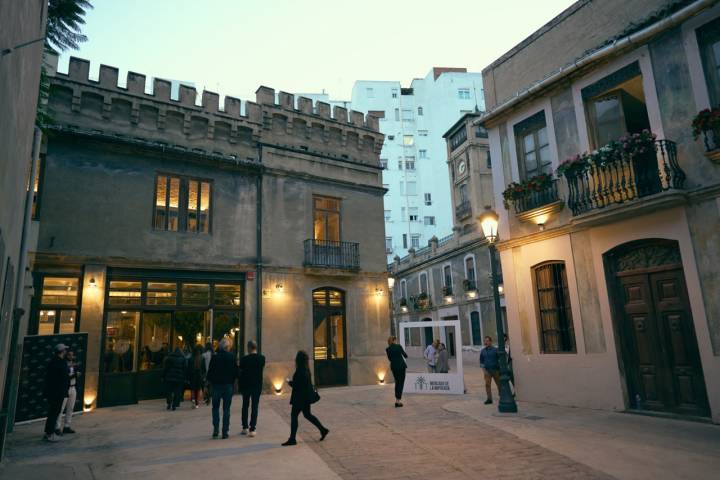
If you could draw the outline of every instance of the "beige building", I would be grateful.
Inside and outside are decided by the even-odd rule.
[[[490,277],[490,259],[486,241],[478,228],[476,218],[486,205],[492,205],[492,178],[487,133],[483,126],[473,125],[481,114],[469,113],[462,116],[444,135],[447,143],[449,176],[452,195],[453,234],[440,239],[433,237],[424,248],[410,250],[408,255],[402,258],[397,255],[388,268],[395,281],[393,295],[393,321],[396,332],[398,322],[417,321],[460,320],[460,332],[455,332],[453,327],[439,328],[409,329],[405,347],[418,356],[433,339],[439,339],[449,347],[451,357],[455,355],[455,339],[459,334],[463,348],[462,356],[476,359],[484,336],[496,337],[496,321]]]
[[[489,132],[496,202],[500,216],[500,248],[518,399],[604,409],[652,412],[720,420],[720,173],[712,131],[694,141],[691,124],[698,111],[720,103],[720,5],[713,1],[661,1],[580,0],[483,71],[487,112],[480,122]]]
[[[54,120],[43,148],[42,171],[35,221],[37,243],[33,253],[34,294],[28,335],[88,332],[84,400],[87,407],[129,403],[162,395],[161,372],[164,357],[177,346],[187,353],[196,346],[230,337],[239,356],[247,339],[257,339],[267,360],[266,389],[283,388],[283,379],[290,375],[296,350],[305,349],[312,355],[315,382],[320,386],[374,384],[386,363],[384,348],[389,328],[381,171],[378,159],[384,137],[377,130],[377,119],[323,103],[260,86],[254,103],[226,97],[222,106],[216,93],[205,91],[198,103],[195,88],[179,85],[179,99],[171,98],[168,81],[155,79],[148,94],[145,75],[129,72],[126,87],[118,87],[118,69],[101,65],[98,81],[90,80],[88,62],[71,57],[68,74],[59,73],[52,79],[49,108]]]
[[[37,107],[47,8],[47,2],[37,1],[21,2],[2,2],[2,27],[0,31],[0,461],[3,455],[6,431],[12,430],[13,412],[17,380],[20,370],[19,358],[22,354],[22,336],[28,325],[23,323],[22,310],[28,308],[22,302],[25,283],[26,252],[23,248],[23,225],[26,210],[26,194],[30,176],[35,134],[34,129]],[[39,148],[39,132],[36,144]]]

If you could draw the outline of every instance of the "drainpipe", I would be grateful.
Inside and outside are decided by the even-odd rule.
[[[262,157],[263,145],[259,143],[259,154],[260,172],[256,178],[256,281],[256,290],[255,294],[256,298],[256,341],[258,349],[258,353],[262,353],[262,214],[263,176]]]
[[[16,288],[12,322],[10,353],[8,357],[11,363],[6,375],[10,378],[4,382],[7,390],[3,393],[9,400],[7,407],[7,415],[6,419],[7,425],[6,431],[10,434],[13,430],[22,353],[22,345],[18,346],[18,338],[24,338],[25,332],[19,332],[21,322],[25,312],[23,308],[25,287],[25,271],[27,267],[27,246],[31,222],[34,188],[34,181],[37,175],[42,136],[42,130],[36,126],[34,129],[31,168],[23,215],[22,230],[15,284]]]
[[[685,7],[671,15],[639,31],[617,40],[610,44],[588,55],[562,67],[547,77],[524,90],[518,92],[511,98],[487,112],[485,116],[472,123],[475,125],[482,125],[488,120],[513,107],[536,92],[545,88],[562,78],[580,69],[585,66],[631,45],[638,45],[663,30],[674,26],[705,9],[715,4],[718,0],[700,0]]]

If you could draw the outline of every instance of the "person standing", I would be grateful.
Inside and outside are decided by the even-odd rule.
[[[72,417],[77,396],[76,385],[77,378],[80,373],[77,368],[77,364],[75,361],[74,351],[68,349],[65,358],[68,366],[69,380],[69,387],[67,396],[64,400],[55,425],[55,433],[60,435],[67,434],[74,434],[75,432],[71,427]],[[64,411],[64,427],[63,425],[62,412]]]
[[[512,394],[514,398],[515,392],[514,375],[512,363],[512,358],[510,350],[510,346],[508,336],[507,334],[504,335],[505,343],[506,357],[507,361],[509,380],[509,384],[512,384]]]
[[[490,336],[486,336],[484,340],[484,346],[480,353],[480,365],[484,370],[484,378],[487,397],[485,404],[493,404],[491,385],[493,378],[498,389],[499,392],[500,387],[500,372],[498,349],[492,344],[492,339]]]
[[[241,434],[253,437],[256,435],[256,429],[260,396],[262,392],[263,380],[263,372],[265,364],[265,357],[257,352],[257,345],[253,340],[247,341],[248,355],[243,356],[240,360],[239,368],[240,372],[239,379],[239,388],[242,394],[242,430]],[[248,410],[251,403],[251,410],[250,421],[248,425]]]
[[[449,373],[449,356],[448,351],[444,343],[439,343],[438,354],[436,365],[436,373]]]
[[[211,397],[211,391],[210,384],[207,380],[207,373],[211,359],[214,353],[212,343],[208,342],[205,345],[203,354],[202,354],[205,366],[205,374],[203,390],[203,394],[204,400],[206,405],[209,405]]]
[[[403,407],[402,398],[407,365],[404,359],[409,357],[402,346],[398,345],[396,336],[390,336],[388,339],[388,346],[386,349],[387,356],[390,362],[390,366],[395,382],[395,408]]]
[[[207,379],[212,385],[212,414],[213,432],[212,437],[217,439],[219,432],[219,410],[221,400],[223,405],[222,438],[226,440],[229,436],[230,410],[235,380],[237,376],[237,366],[235,360],[234,355],[229,351],[232,345],[230,339],[224,338],[220,341],[218,352],[211,359],[207,375]]]
[[[428,345],[424,353],[424,357],[427,364],[427,368],[429,373],[436,373],[436,361],[437,349],[439,345],[439,340],[435,340],[430,344]]]
[[[68,365],[65,359],[67,346],[61,343],[54,346],[54,354],[46,369],[44,389],[44,395],[47,401],[47,417],[44,430],[45,433],[43,439],[50,442],[56,442],[58,439],[55,433],[55,428],[58,417],[61,411],[63,402],[68,394],[70,383],[70,377]]]
[[[301,350],[297,352],[295,360],[296,370],[292,379],[287,382],[292,388],[290,402],[291,406],[291,430],[289,439],[281,445],[286,446],[296,445],[296,435],[298,427],[298,418],[301,412],[305,418],[319,429],[321,436],[320,441],[323,441],[330,431],[323,426],[319,419],[312,414],[311,409],[311,404],[317,400],[315,391],[312,381],[309,365],[309,358],[306,352]]]
[[[191,407],[197,409],[199,405],[199,396],[205,382],[206,370],[202,347],[201,345],[196,345],[194,348],[189,367],[189,379],[191,395]]]
[[[186,361],[183,352],[178,346],[174,351],[165,358],[164,363],[163,377],[162,378],[166,388],[166,395],[167,409],[175,411],[179,405],[183,395],[184,389],[184,384],[186,376]]]

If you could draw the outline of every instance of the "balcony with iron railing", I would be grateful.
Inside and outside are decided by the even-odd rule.
[[[652,140],[647,147],[627,152],[620,150],[615,150],[603,156],[598,156],[565,169],[563,174],[566,181],[568,192],[567,204],[575,216],[597,209],[601,209],[611,205],[630,202],[671,189],[682,189],[686,176],[678,164],[676,143],[669,140]]]
[[[304,241],[304,265],[310,267],[340,269],[357,271],[360,267],[359,262],[359,243],[309,239]]]
[[[703,144],[705,148],[705,155],[711,160],[717,163],[720,163],[720,127],[715,127],[715,128],[702,131]]]
[[[455,207],[455,211],[456,219],[459,221],[471,216],[472,212],[471,204],[469,200],[465,200],[460,203]]]

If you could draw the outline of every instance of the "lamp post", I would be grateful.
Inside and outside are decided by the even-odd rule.
[[[486,207],[486,211],[478,217],[478,219],[484,235],[488,242],[492,279],[492,283],[496,320],[496,325],[498,340],[498,353],[500,368],[499,402],[498,407],[499,412],[504,413],[517,413],[517,407],[509,386],[509,378],[510,380],[504,336],[505,335],[502,317],[502,313],[500,304],[499,287],[496,259],[496,248],[495,244],[498,238],[498,215],[490,207]]]
[[[391,324],[391,335],[397,335],[395,324],[394,312],[393,299],[393,290],[395,282],[395,278],[391,276],[388,276],[388,293],[389,309]]]

